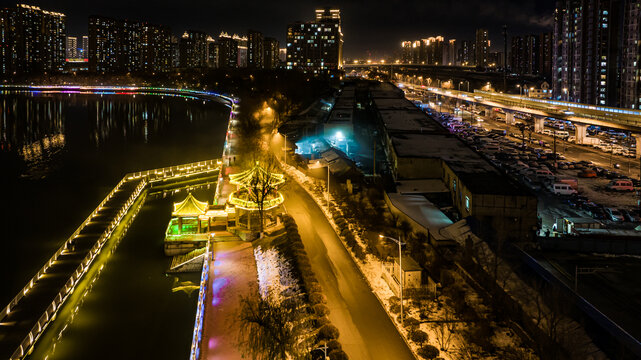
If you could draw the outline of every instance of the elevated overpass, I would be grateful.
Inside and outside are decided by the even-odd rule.
[[[548,117],[572,122],[576,128],[576,144],[583,144],[585,140],[587,127],[591,125],[599,126],[630,131],[635,138],[637,143],[636,150],[637,156],[641,156],[641,110],[618,108],[546,99],[540,99],[517,95],[478,90],[469,92],[402,83],[403,86],[407,87],[424,96],[434,95],[438,98],[447,98],[455,100],[458,105],[464,102],[477,106],[502,109],[505,113],[506,123],[515,124],[514,113],[529,114],[534,120],[534,130],[541,133],[544,126],[544,119]]]
[[[528,88],[532,86],[537,86],[544,80],[541,76],[531,75],[506,74],[505,79],[503,71],[492,71],[481,67],[471,66],[445,65],[394,63],[370,62],[372,63],[344,64],[343,68],[347,74],[353,71],[359,72],[370,71],[387,74],[390,79],[403,81],[409,79],[417,80],[423,78],[423,85],[434,86],[440,86],[441,83],[451,81],[455,84],[462,83],[461,89],[468,89],[481,88],[488,83],[492,84],[492,87],[504,90],[504,85],[509,89],[516,89],[517,84],[525,84]]]

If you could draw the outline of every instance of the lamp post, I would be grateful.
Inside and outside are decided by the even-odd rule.
[[[284,151],[283,149],[284,157],[284,163],[287,164],[286,160],[287,144],[287,136],[288,135],[284,134]]]
[[[330,198],[329,192],[330,190],[330,171],[329,162],[327,165],[327,184],[326,188],[327,206],[329,212]]]
[[[403,327],[403,278],[402,263],[402,259],[401,246],[406,244],[399,240],[391,237],[380,234],[379,237],[381,239],[387,239],[392,241],[398,244],[399,252],[399,272],[400,294],[400,310],[401,324]]]
[[[324,352],[324,356],[323,360],[328,360],[327,353],[328,348],[326,343],[322,345],[324,346],[319,347],[313,350],[322,350]]]

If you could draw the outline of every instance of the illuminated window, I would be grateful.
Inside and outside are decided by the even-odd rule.
[[[468,196],[465,196],[465,207],[468,212],[470,209],[470,200]]]

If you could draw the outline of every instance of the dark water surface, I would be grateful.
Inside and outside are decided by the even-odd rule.
[[[127,172],[160,167],[220,157],[224,141],[229,109],[216,102],[171,97],[119,95],[3,94],[0,98],[0,306],[4,307]],[[57,349],[52,353],[52,336],[44,336],[30,358],[88,359],[139,358],[143,359],[186,358],[189,350],[197,293],[190,284],[198,284],[198,275],[177,277],[164,275],[170,261],[162,252],[163,234],[171,212],[171,203],[185,197],[185,192],[166,197],[149,197],[132,227],[106,262],[103,270],[61,338],[55,341]],[[212,188],[201,192],[200,199],[211,201]]]

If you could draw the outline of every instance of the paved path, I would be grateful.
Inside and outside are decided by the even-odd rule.
[[[257,272],[251,243],[240,241],[215,242],[213,246],[214,260],[210,267],[207,301],[204,320],[202,351],[200,359],[205,360],[223,360],[242,359],[241,354],[237,343],[238,323],[235,319],[240,306],[239,300],[240,296],[257,295]]]
[[[288,213],[296,220],[304,246],[309,256],[312,267],[328,300],[328,306],[331,311],[329,318],[339,330],[343,348],[351,360],[372,359],[396,360],[415,359],[375,296],[371,291],[362,275],[318,207],[305,191],[292,180],[285,194],[285,205]]]

